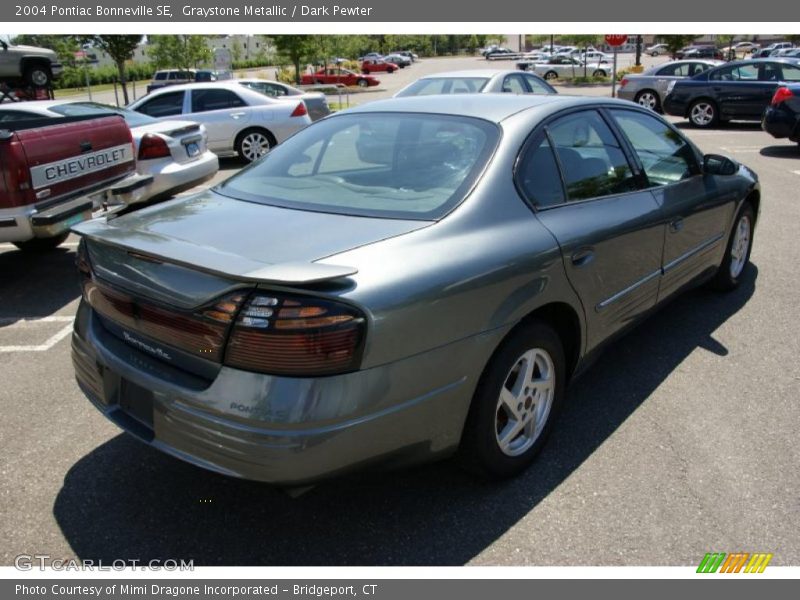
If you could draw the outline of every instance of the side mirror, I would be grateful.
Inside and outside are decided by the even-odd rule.
[[[708,154],[703,157],[703,172],[709,174],[727,176],[734,175],[739,171],[739,166],[736,162],[729,158],[721,155],[712,154]]]

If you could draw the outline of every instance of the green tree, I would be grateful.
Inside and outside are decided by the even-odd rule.
[[[584,54],[589,46],[595,47],[593,46],[599,43],[600,36],[596,34],[589,34],[587,35],[578,34],[574,35],[561,36],[562,40],[579,48],[582,49]],[[587,61],[584,60],[584,77],[588,77],[587,70]]]
[[[158,68],[170,68],[187,69],[196,68],[210,62],[213,56],[212,52],[206,42],[206,36],[198,35],[158,35],[151,38],[152,47],[149,53],[152,60]]]
[[[234,37],[231,47],[230,52],[231,50],[231,57],[233,62],[238,62],[242,59],[243,49],[241,44],[238,39],[239,38]]]
[[[665,43],[669,52],[671,57],[675,59],[675,54],[684,47],[692,43],[699,36],[693,35],[666,35],[662,36],[659,36],[661,43]]]
[[[110,56],[114,62],[118,72],[119,80],[122,90],[125,104],[129,104],[129,97],[127,87],[126,66],[126,62],[133,58],[135,49],[136,49],[144,36],[140,34],[122,35],[92,36],[86,39],[87,42],[100,49]]]
[[[301,63],[302,63],[312,58],[316,49],[311,36],[305,35],[279,35],[272,36],[272,40],[279,55],[287,60],[294,66],[295,72],[295,83],[300,83]]]

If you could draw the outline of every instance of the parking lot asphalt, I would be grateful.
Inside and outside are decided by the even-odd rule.
[[[751,167],[761,176],[763,201],[750,265],[740,288],[726,296],[701,289],[684,294],[613,345],[572,388],[554,435],[531,469],[516,479],[501,483],[478,482],[448,461],[390,474],[368,473],[322,484],[295,499],[272,487],[211,474],[156,452],[120,432],[88,403],[75,385],[69,353],[69,328],[79,297],[74,265],[75,237],[54,253],[33,258],[0,243],[0,402],[1,406],[0,564],[12,564],[17,554],[47,554],[54,558],[113,559],[193,558],[195,564],[256,565],[697,565],[706,552],[771,552],[774,565],[800,565],[800,448],[796,442],[800,411],[800,304],[797,300],[797,232],[800,219],[800,148],[773,139],[753,124],[735,124],[709,131],[684,130],[704,151],[727,154]],[[240,165],[227,159],[217,180],[236,171]],[[463,67],[454,61],[435,61],[448,70]]]

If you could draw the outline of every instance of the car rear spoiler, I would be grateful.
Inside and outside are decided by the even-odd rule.
[[[311,262],[300,262],[266,263],[177,239],[142,231],[124,231],[111,227],[101,218],[79,224],[71,230],[77,234],[90,240],[124,249],[141,260],[169,263],[190,268],[229,279],[246,282],[292,285],[316,283],[355,275],[359,271],[351,267]],[[168,247],[170,256],[162,254]]]

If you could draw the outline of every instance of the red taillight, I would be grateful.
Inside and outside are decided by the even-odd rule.
[[[362,314],[350,306],[327,300],[257,292],[249,298],[240,312],[230,337],[224,363],[231,367],[277,375],[302,376],[333,375],[358,369],[366,321]]]
[[[299,117],[304,116],[308,114],[307,109],[304,102],[300,102],[291,114],[290,117]]]
[[[169,148],[165,140],[159,136],[151,133],[146,133],[142,138],[139,146],[138,159],[144,160],[168,157],[171,155]]]
[[[777,106],[788,99],[794,96],[794,93],[789,88],[785,87],[779,87],[776,91],[772,98],[771,102],[771,106]]]
[[[628,80],[627,78],[623,78],[620,82],[619,87],[621,88],[626,86],[628,82]]]

